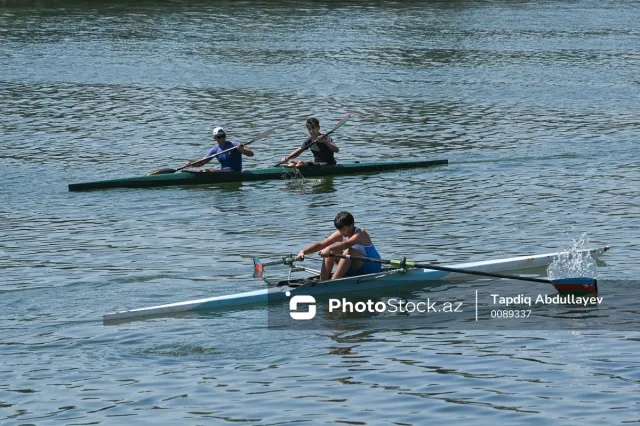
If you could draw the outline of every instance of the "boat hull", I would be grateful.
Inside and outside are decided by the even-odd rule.
[[[176,173],[145,176],[72,184],[68,185],[69,191],[79,191],[116,188],[141,188],[171,186],[181,186],[226,183],[253,181],[276,180],[292,179],[298,173],[305,177],[313,177],[371,173],[405,169],[424,168],[439,165],[448,164],[448,160],[429,160],[388,162],[348,163],[329,166],[317,166],[293,168],[285,167],[277,167],[261,169],[247,170],[240,172],[195,172],[185,171]]]
[[[379,273],[326,281],[311,281],[299,286],[285,284],[263,289],[230,295],[213,297],[105,314],[104,322],[193,311],[234,307],[245,305],[283,300],[294,295],[322,295],[369,291],[407,286],[432,281],[452,280],[461,278],[472,279],[481,277],[466,274],[454,273],[418,268],[406,270],[393,270]],[[485,272],[501,273],[548,267],[561,253],[544,254],[450,265],[451,268],[466,269]],[[599,248],[581,251],[590,253],[592,257],[596,258],[610,249],[609,245]]]

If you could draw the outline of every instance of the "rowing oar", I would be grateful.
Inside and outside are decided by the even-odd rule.
[[[253,139],[247,142],[242,145],[245,146],[264,138],[269,135],[277,131],[277,127],[274,127],[256,135]],[[168,168],[164,168],[153,171],[146,175],[168,174],[177,172],[183,170],[189,166],[184,166],[177,169]],[[237,145],[232,148],[228,149],[207,157],[201,159],[195,162],[196,163],[203,161],[212,159],[238,148],[239,145]]]
[[[291,265],[294,261],[296,256],[292,254],[293,255],[284,256],[279,260],[267,262],[263,263],[259,258],[253,258],[254,266],[254,275],[253,273],[254,278],[263,278],[264,266],[270,266],[280,264]]]
[[[597,279],[586,277],[567,278],[552,280],[495,273],[466,269],[454,268],[430,264],[425,264],[408,261],[404,258],[401,260],[388,260],[337,254],[329,254],[333,257],[341,258],[359,261],[386,264],[399,267],[403,269],[408,268],[422,268],[441,271],[457,273],[509,279],[551,284],[561,293],[580,293],[585,294],[597,293]]]
[[[342,118],[335,124],[333,128],[326,133],[320,136],[312,142],[303,148],[299,148],[295,151],[299,151],[298,155],[308,149],[316,143],[318,139],[324,138],[337,130],[344,125],[348,121],[357,113],[355,112],[351,112]],[[280,161],[273,166],[275,167],[280,166],[284,162]]]

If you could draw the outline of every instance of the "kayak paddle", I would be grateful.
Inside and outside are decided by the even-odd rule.
[[[597,293],[597,280],[593,278],[585,277],[566,278],[553,280],[495,273],[465,269],[454,268],[430,264],[416,263],[405,259],[399,260],[388,260],[337,254],[332,254],[329,256],[340,258],[375,263],[386,264],[402,268],[422,268],[441,271],[457,273],[509,279],[551,284],[561,293]]]
[[[351,112],[342,118],[335,124],[333,128],[326,133],[320,136],[318,139],[321,139],[329,135],[337,130],[344,125],[348,121],[357,113],[355,112]],[[295,151],[299,151],[298,155],[308,149],[317,142],[317,139],[303,148],[299,148]],[[284,162],[280,161],[273,166],[275,167],[280,166]]]
[[[243,144],[245,146],[264,138],[269,135],[277,131],[277,127],[274,127],[256,135],[252,140]],[[168,174],[177,172],[186,168],[188,166],[184,166],[177,169],[168,168],[164,168],[153,171],[146,175]],[[218,156],[238,148],[239,145],[237,145],[232,148],[228,149],[207,157],[201,159],[195,162],[194,163],[215,158]]]

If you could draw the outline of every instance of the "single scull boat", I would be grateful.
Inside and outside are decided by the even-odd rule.
[[[229,295],[213,297],[104,314],[104,322],[110,321],[209,309],[228,308],[251,304],[282,300],[294,295],[329,295],[352,292],[359,292],[405,286],[431,281],[437,281],[462,278],[471,279],[475,277],[464,274],[418,268],[411,269],[392,269],[377,273],[326,281],[319,281],[317,275],[308,278],[296,279],[275,282],[268,288]],[[452,268],[497,273],[519,271],[547,267],[557,258],[562,255],[569,255],[565,252],[551,253],[466,263],[448,266]],[[605,246],[594,249],[581,250],[574,254],[580,256],[589,255],[596,258],[608,250],[611,246]],[[290,258],[284,258],[280,263],[290,263]]]

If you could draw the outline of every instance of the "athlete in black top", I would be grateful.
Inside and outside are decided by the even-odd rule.
[[[330,136],[323,137],[320,131],[320,125],[317,118],[313,117],[308,119],[306,125],[309,133],[309,137],[302,145],[287,156],[282,159],[280,163],[288,163],[287,165],[291,167],[296,167],[312,165],[335,165],[336,161],[334,157],[334,153],[339,153],[339,148],[333,142]],[[307,149],[311,150],[314,156],[314,162],[300,161],[290,161],[298,156]]]

